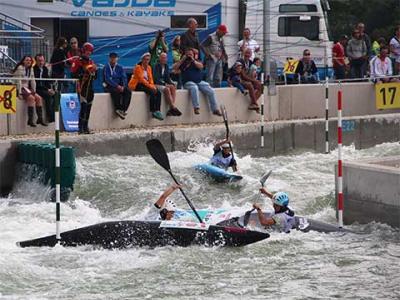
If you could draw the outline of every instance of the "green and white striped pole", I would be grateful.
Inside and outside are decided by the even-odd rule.
[[[56,90],[55,99],[55,156],[55,177],[56,199],[56,239],[59,243],[61,239],[60,230],[60,189],[61,180],[60,159],[60,144],[59,140],[60,128],[60,112],[59,114],[60,106],[60,94],[58,81],[56,81],[55,86],[55,92]]]

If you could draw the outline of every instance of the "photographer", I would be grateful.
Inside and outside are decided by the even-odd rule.
[[[200,61],[195,58],[195,49],[190,48],[185,51],[185,55],[181,59],[179,62],[175,63],[173,67],[175,71],[180,71],[181,73],[183,85],[185,89],[189,90],[189,93],[192,99],[193,108],[196,115],[200,114],[199,90],[204,93],[208,100],[213,114],[219,116],[223,116],[218,108],[218,104],[216,98],[215,92],[208,83],[202,80],[203,75],[202,71],[203,65]]]
[[[155,65],[158,61],[160,56],[163,52],[167,53],[168,51],[168,47],[165,41],[165,33],[161,30],[159,30],[156,35],[156,38],[150,42],[149,49],[149,51],[151,55],[150,64],[153,69]]]

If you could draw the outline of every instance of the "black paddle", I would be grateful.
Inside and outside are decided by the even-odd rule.
[[[221,109],[222,115],[226,129],[226,139],[228,139],[230,134],[228,120],[227,113],[225,108],[226,107],[221,105]],[[232,159],[234,159],[234,155],[232,147],[231,142],[229,142],[229,146],[231,151],[232,157]]]
[[[156,139],[152,139],[148,141],[147,140],[146,145],[148,151],[154,160],[163,168],[170,174],[175,183],[179,185],[178,181],[177,180],[174,176],[171,170],[170,166],[169,159],[165,150],[165,149],[160,141]],[[184,192],[182,188],[179,188],[182,194],[192,210],[200,222],[200,223],[204,223],[203,222],[201,218],[197,212],[195,208]]]
[[[244,227],[248,224],[250,217],[251,213],[256,209],[254,208],[245,213],[243,221],[243,227]],[[264,187],[264,185],[269,176],[271,175],[272,171],[271,169],[270,171],[263,175],[260,180],[261,186]],[[259,192],[257,200],[257,202],[260,196],[261,192]]]

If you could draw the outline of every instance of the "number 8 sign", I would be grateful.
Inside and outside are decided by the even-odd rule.
[[[0,114],[15,114],[16,112],[16,104],[17,100],[16,93],[16,86],[14,85],[0,85]]]

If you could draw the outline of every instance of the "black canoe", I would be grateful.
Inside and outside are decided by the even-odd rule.
[[[229,246],[234,247],[247,245],[268,238],[270,234],[237,227],[199,224],[201,223],[166,221],[110,221],[72,230],[61,233],[61,239],[60,244],[64,246],[77,246],[90,245],[109,249],[118,248],[143,247],[180,246],[185,247],[190,245],[221,246]],[[55,235],[19,242],[16,244],[21,247],[52,247],[56,245],[57,241]]]

